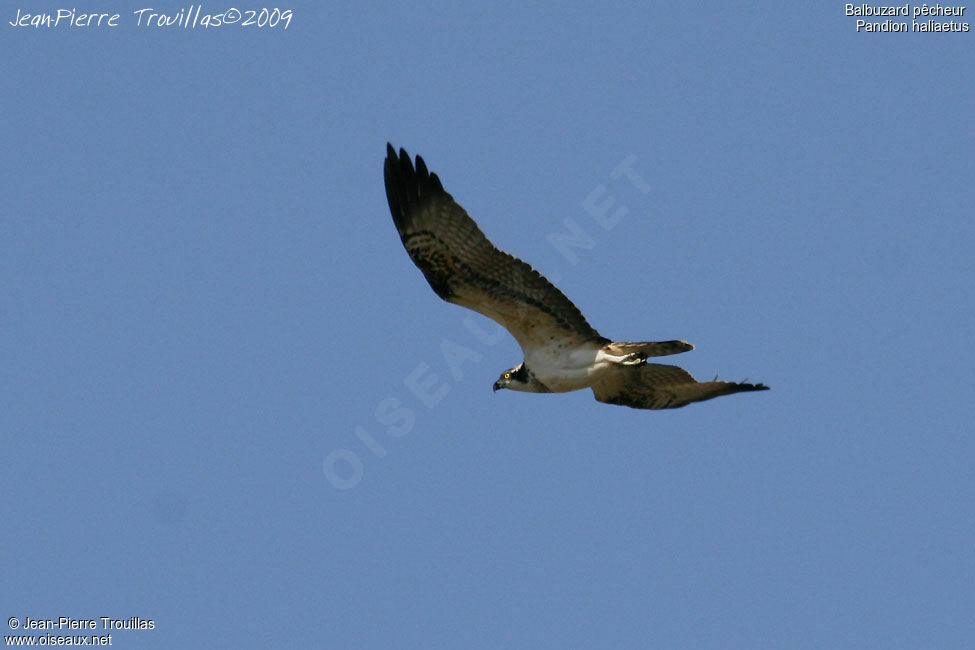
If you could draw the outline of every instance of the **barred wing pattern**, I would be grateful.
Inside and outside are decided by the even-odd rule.
[[[392,146],[387,144],[384,177],[389,206],[404,246],[435,292],[443,299],[474,310],[500,323],[514,336],[523,349],[545,345],[575,346],[590,341],[602,344],[608,342],[591,327],[577,307],[557,288],[525,262],[494,247],[464,210],[443,188],[437,175],[428,171],[422,158],[417,155],[415,168],[405,150],[401,149],[398,156]]]
[[[718,381],[698,382],[688,372],[677,366],[662,364],[647,363],[629,366],[619,365],[600,382],[592,387],[595,398],[601,402],[641,409],[655,409],[678,408],[691,403],[738,392],[768,390],[766,385]]]

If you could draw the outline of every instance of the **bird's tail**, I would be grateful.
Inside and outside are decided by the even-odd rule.
[[[663,356],[685,352],[694,349],[693,345],[685,341],[679,340],[660,342],[612,342],[603,347],[604,351],[615,356],[626,356],[628,362],[635,363],[641,362],[648,357]]]

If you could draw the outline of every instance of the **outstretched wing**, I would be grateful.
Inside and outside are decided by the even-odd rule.
[[[603,380],[592,387],[596,401],[644,409],[654,409],[677,408],[693,402],[706,400],[723,395],[746,391],[769,390],[766,385],[718,381],[698,382],[687,372],[680,367],[662,364],[645,363],[638,365],[618,365],[606,373]]]
[[[464,210],[443,188],[437,175],[429,173],[421,157],[417,155],[415,168],[404,149],[398,155],[388,143],[384,169],[385,186],[390,210],[404,246],[435,292],[443,299],[472,309],[500,323],[514,336],[525,351],[532,347],[557,343],[575,345],[588,341],[607,342],[587,322],[578,308],[544,277],[521,260],[494,247]]]

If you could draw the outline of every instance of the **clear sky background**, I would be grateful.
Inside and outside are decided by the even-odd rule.
[[[17,9],[57,11],[57,5],[3,3],[1,33],[3,142],[0,152],[0,490],[0,613],[5,617],[154,619],[153,631],[115,633],[114,648],[970,648],[975,629],[973,320],[975,34],[860,34],[840,3],[632,3],[624,8],[579,4],[324,3],[295,7],[290,28],[137,28],[131,6],[98,1],[76,9],[122,13],[117,29],[33,29],[8,26]],[[765,382],[772,391],[724,397],[672,411],[641,411],[595,403],[590,391],[551,396],[490,391],[500,372],[522,360],[517,344],[485,318],[438,300],[403,250],[388,212],[381,176],[386,141],[421,155],[492,240],[552,278],[603,335],[623,340],[687,339],[698,349],[671,359],[699,377]],[[606,230],[586,210],[593,195],[626,212]],[[586,244],[565,255],[550,240],[575,227]],[[411,375],[441,396],[431,407],[405,384]],[[647,191],[612,171],[627,159]],[[443,351],[465,358],[452,369]]]

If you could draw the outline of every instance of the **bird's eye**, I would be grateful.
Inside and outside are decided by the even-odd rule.
[[[511,373],[509,372],[505,372],[504,375],[504,379],[508,380],[509,379],[511,378]]]

